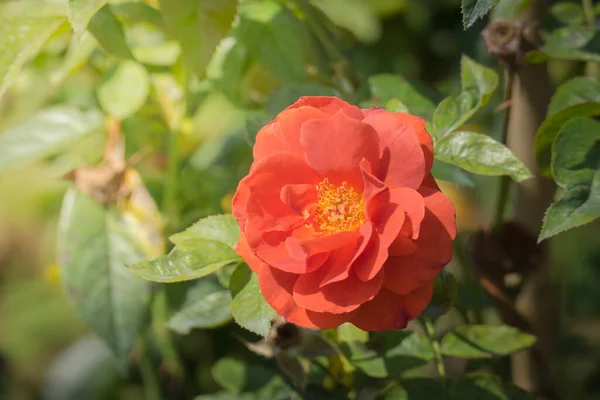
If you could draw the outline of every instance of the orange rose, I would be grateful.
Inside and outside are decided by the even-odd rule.
[[[232,210],[242,231],[236,250],[257,274],[261,291],[266,300],[286,321],[310,328],[328,329],[349,321],[363,330],[376,331],[402,328],[422,312],[431,299],[434,279],[453,256],[452,243],[456,235],[454,205],[440,190],[430,172],[433,160],[433,146],[422,119],[405,113],[388,112],[383,109],[360,109],[334,97],[304,97],[282,112],[258,133],[253,152],[254,160],[249,173],[240,183],[233,199]]]

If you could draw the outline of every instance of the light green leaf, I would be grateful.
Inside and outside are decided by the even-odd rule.
[[[454,275],[449,272],[442,270],[438,276],[434,279],[434,291],[432,299],[427,307],[423,312],[424,315],[434,320],[448,312],[453,306],[455,304],[458,292],[458,284]]]
[[[566,122],[571,119],[577,117],[589,117],[600,115],[600,82],[591,78],[577,77],[568,81],[559,87],[554,95],[548,108],[546,118],[538,130],[535,140],[535,150],[538,166],[541,172],[550,176],[550,170],[552,151],[552,145],[559,131]]]
[[[501,378],[495,375],[480,373],[472,373],[453,381],[449,388],[450,400],[478,399],[476,400],[535,400],[536,397],[507,382],[502,382]]]
[[[600,62],[600,49],[597,44],[600,39],[600,36],[596,30],[588,27],[578,26],[570,26],[556,29],[546,40],[543,47],[538,50],[530,52],[526,55],[527,62],[536,63],[543,62],[551,58],[557,59],[583,61]]]
[[[151,288],[149,283],[134,275],[126,268],[125,264],[137,262],[151,255],[143,251],[144,246],[139,242],[131,221],[120,217],[115,210],[105,208],[90,197],[82,194],[71,188],[65,196],[61,212],[58,239],[58,253],[62,281],[67,292],[73,300],[77,310],[82,318],[99,337],[106,342],[122,364],[126,362],[128,355],[140,332],[146,326],[151,295]]]
[[[440,381],[432,378],[415,378],[403,380],[389,387],[382,393],[381,400],[450,400]],[[451,399],[454,400],[467,400],[467,398],[462,399]]]
[[[149,75],[144,67],[133,61],[126,60],[122,62],[113,69],[109,70],[99,87],[97,92],[98,100],[103,109],[109,114],[115,116],[120,119],[124,119],[136,113],[146,102],[150,89]]]
[[[373,43],[380,39],[382,31],[381,23],[378,17],[374,13],[367,2],[360,0],[311,0],[311,4],[322,12],[336,25],[353,33],[358,40],[365,43]]]
[[[68,5],[68,18],[77,37],[80,38],[87,27],[89,22],[95,13],[107,3],[107,0],[69,0]]]
[[[308,77],[306,72],[305,57],[303,50],[303,38],[302,26],[292,12],[281,4],[274,0],[241,2],[239,9],[239,23],[233,31],[234,36],[246,46],[251,56],[256,59],[265,67],[285,83],[300,82],[306,81]]]
[[[180,334],[188,334],[193,329],[198,328],[200,329],[213,328],[224,325],[232,319],[229,307],[231,300],[231,296],[228,290],[222,290],[201,297],[196,299],[193,303],[186,305],[169,320],[167,326],[173,330]],[[186,303],[192,300],[186,299]]]
[[[231,311],[235,320],[239,325],[248,330],[262,336],[267,336],[271,327],[271,322],[278,314],[271,308],[262,295],[259,288],[257,275],[253,273],[246,264],[240,264],[232,276],[230,282],[230,290],[233,297],[231,304]]]
[[[111,4],[111,9],[117,17],[128,22],[146,22],[162,29],[166,29],[166,25],[159,11],[152,7],[141,2],[130,1],[132,2],[120,2]]]
[[[555,181],[566,193],[547,210],[539,239],[541,241],[566,230],[586,224],[594,220],[600,216],[600,123],[588,118],[575,118],[566,123],[560,131],[553,145],[552,169]]]
[[[368,332],[362,330],[350,323],[345,323],[337,327],[337,342],[357,342],[364,343],[368,342],[369,338]]]
[[[478,19],[484,17],[492,8],[495,5],[500,1],[498,0],[462,0],[461,6],[462,8],[463,22],[463,26],[465,30],[472,26]]]
[[[106,53],[120,58],[129,59],[134,59],[133,55],[127,44],[122,26],[113,13],[109,5],[106,5],[96,12],[89,22],[88,29],[97,40]]]
[[[435,109],[435,105],[424,87],[414,82],[409,82],[399,75],[385,74],[380,74],[369,77],[368,81],[370,90],[373,97],[374,102],[383,106],[387,104],[391,99],[396,99],[406,106],[411,113],[429,121],[433,115]]]
[[[455,99],[454,103],[450,100],[446,99],[440,103],[436,109],[437,122],[434,115],[434,129],[436,138],[440,138],[457,129],[468,121],[474,114],[488,103],[498,85],[499,80],[498,76],[494,71],[479,64],[468,57],[463,55],[461,62],[461,94]]]
[[[578,3],[566,2],[560,2],[552,6],[550,10],[551,15],[564,25],[581,25],[585,22],[585,18],[583,9],[582,5]]]
[[[96,110],[84,112],[75,108],[63,107],[56,107],[44,110],[17,125],[11,126],[0,134],[0,171],[15,167],[38,160],[61,151],[87,136],[102,128],[102,115]]]
[[[26,0],[24,1],[0,1],[0,97],[6,91],[26,62],[37,54],[42,46],[54,31],[65,21],[65,17],[61,14],[61,10],[43,3]]]
[[[340,348],[345,356],[349,359],[352,364],[369,376],[379,378],[394,377],[405,371],[425,364],[434,358],[433,350],[429,341],[425,336],[417,332],[399,331],[391,331],[387,332],[378,332],[374,334],[372,340],[366,344],[356,340],[341,343]]]
[[[214,83],[216,88],[223,92],[229,99],[235,102],[240,102],[242,98],[241,90],[242,90],[244,75],[248,67],[248,49],[235,37],[231,36],[225,38],[219,43],[211,60],[206,69],[206,77]]]
[[[475,173],[494,176],[503,175],[508,175],[518,182],[525,180],[533,176],[523,163],[515,157],[513,153],[504,145],[485,135],[469,132],[455,132],[455,133],[447,135],[438,140],[435,145],[435,155],[437,159],[460,167],[468,171]]]
[[[149,280],[161,282],[174,282],[195,279],[206,276],[231,263],[242,261],[233,249],[239,237],[239,229],[235,220],[232,215],[220,215],[204,218],[183,232],[173,235],[170,239],[176,246],[169,254],[150,261],[144,261],[130,266],[131,271]]]
[[[499,326],[483,325],[464,325],[456,328],[448,333],[442,338],[441,345],[441,350],[444,355],[470,359],[479,358],[488,358],[496,356],[506,356],[528,348],[534,345],[536,341],[535,337],[529,334],[524,333],[515,328],[503,325]]]
[[[69,76],[84,66],[87,62],[98,45],[98,44],[94,37],[88,31],[81,36],[79,40],[74,38],[72,39],[61,67],[52,73],[51,80],[52,85],[58,86]]]
[[[248,372],[247,365],[243,362],[234,358],[226,357],[219,360],[211,367],[211,374],[214,380],[221,386],[231,392],[236,393],[240,393],[246,384],[246,379]]]
[[[189,0],[159,0],[162,15],[175,39],[180,43],[185,61],[199,77],[203,77],[207,66],[219,42],[229,32],[236,10],[236,0],[209,0],[205,1]]]

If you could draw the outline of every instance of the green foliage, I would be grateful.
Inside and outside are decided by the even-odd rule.
[[[441,138],[460,127],[472,117],[475,113],[486,105],[497,88],[499,79],[497,74],[492,70],[477,63],[468,57],[463,55],[461,62],[461,92],[457,98],[448,97],[439,104],[435,110],[433,117],[434,134],[436,138]]]
[[[463,27],[466,29],[470,27],[480,18],[484,17],[492,8],[495,5],[500,1],[498,0],[462,0]]]
[[[449,389],[451,400],[467,399],[490,400],[535,400],[534,396],[526,392],[511,384],[502,381],[496,376],[488,374],[479,373],[469,374],[453,382]]]
[[[505,356],[528,348],[535,344],[536,338],[532,335],[521,332],[518,329],[507,326],[465,325],[456,328],[445,335],[441,342],[441,350],[444,355],[465,358],[487,358],[495,356]]]
[[[240,258],[233,250],[239,237],[239,228],[234,218],[230,215],[221,215],[208,217],[199,221],[186,230],[170,237],[171,242],[176,245],[168,255],[159,257],[153,260],[140,262],[129,266],[130,270],[146,279],[159,282],[176,282],[200,278],[209,275],[231,263],[239,262]]]
[[[552,168],[554,179],[564,192],[560,199],[550,206],[546,213],[539,239],[543,240],[562,232],[589,223],[600,216],[600,123],[588,118],[573,118],[563,126],[553,144],[552,153]]]
[[[94,15],[99,10],[107,3],[107,0],[69,0],[68,5],[68,17],[75,34],[80,38],[86,29],[91,19]]]
[[[98,100],[103,109],[110,115],[116,116],[120,119],[124,119],[132,115],[140,109],[144,104],[148,96],[150,87],[149,76],[144,67],[132,61],[123,61],[113,69],[108,71],[103,82],[98,89]]]
[[[237,267],[230,280],[230,289],[233,299],[230,306],[232,315],[237,323],[244,328],[252,332],[265,337],[269,332],[271,325],[271,320],[277,316],[276,312],[271,308],[262,295],[259,288],[257,275],[253,273],[246,264],[242,263]]]
[[[92,134],[100,129],[102,124],[102,116],[98,111],[92,110],[85,112],[75,108],[67,107],[55,107],[41,111],[20,124],[14,125],[5,130],[0,136],[0,171],[37,161],[66,149],[78,141]]]
[[[414,82],[410,82],[401,76],[388,74],[371,76],[368,80],[369,86],[373,98],[372,102],[378,105],[386,105],[393,100],[397,100],[404,104],[411,113],[427,120],[431,119],[436,106],[429,97],[423,93],[423,88]]]
[[[600,62],[600,53],[596,43],[600,38],[596,30],[588,27],[576,26],[570,26],[557,29],[548,37],[543,47],[527,54],[527,61],[534,63],[544,62],[550,59],[572,60]]]
[[[90,327],[111,349],[123,366],[141,330],[147,325],[151,291],[149,283],[134,275],[126,268],[126,264],[135,263],[149,256],[143,249],[140,239],[132,235],[131,222],[120,217],[114,210],[106,209],[90,197],[71,189],[66,195],[61,209],[58,247],[59,261],[61,268],[61,278],[67,292],[73,300],[81,317]],[[86,221],[85,225],[79,222]]]
[[[551,163],[552,145],[560,130],[566,122],[575,117],[591,117],[596,115],[600,115],[600,82],[594,79],[581,77],[577,77],[568,81],[559,87],[554,95],[548,108],[546,118],[538,130],[535,141],[535,149],[537,162],[541,171],[549,176]]]
[[[422,314],[434,320],[435,320],[450,310],[456,302],[458,291],[458,283],[454,275],[444,270],[436,277],[434,284],[434,290],[433,297],[428,306]]]
[[[120,24],[109,5],[106,5],[96,12],[89,22],[88,27],[89,32],[94,36],[102,48],[110,55],[125,59],[135,59],[127,44],[122,25]]]
[[[475,173],[494,176],[501,175],[508,175],[518,182],[525,180],[532,177],[532,175],[522,162],[516,158],[512,152],[504,145],[484,135],[470,132],[454,132],[438,140],[435,144],[435,154],[437,159],[460,167],[468,171]]]

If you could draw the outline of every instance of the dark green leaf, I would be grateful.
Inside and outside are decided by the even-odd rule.
[[[214,328],[228,323],[231,319],[231,313],[229,307],[231,300],[231,296],[228,290],[222,290],[199,297],[195,299],[191,298],[186,299],[186,303],[193,301],[191,304],[186,305],[169,320],[167,326],[174,331],[183,335],[187,334],[193,329],[199,329]]]
[[[98,100],[103,109],[109,114],[124,119],[136,113],[145,103],[149,93],[150,81],[149,75],[144,67],[137,63],[132,61],[127,60],[122,62],[113,69],[109,71],[98,88]]]
[[[431,172],[435,179],[438,179],[453,183],[462,186],[471,187],[475,187],[474,183],[468,175],[462,170],[454,165],[445,163],[435,158]]]
[[[563,24],[568,25],[581,25],[584,23],[585,19],[583,8],[581,4],[569,2],[561,2],[552,6],[550,11],[551,15]]]
[[[89,22],[95,13],[107,3],[107,0],[69,0],[68,5],[68,13],[69,21],[78,38],[80,37],[86,29]]]
[[[67,292],[71,297],[81,317],[98,336],[105,341],[122,363],[126,362],[129,353],[140,332],[147,322],[151,293],[150,284],[131,273],[125,265],[129,263],[135,263],[151,255],[141,250],[145,247],[140,243],[131,221],[122,218],[115,211],[104,207],[91,198],[72,189],[66,193],[61,212],[58,239],[58,252],[62,280]]]
[[[600,115],[600,82],[594,79],[582,77],[577,77],[568,81],[559,87],[552,99],[548,109],[546,118],[538,130],[535,140],[535,149],[538,166],[541,172],[550,175],[551,169],[552,145],[559,131],[566,122],[571,119],[577,117],[588,117]]]
[[[401,381],[395,384],[384,391],[381,396],[382,400],[450,400],[440,381],[430,378],[415,378]],[[463,400],[471,400],[471,398],[464,398]]]
[[[498,0],[462,0],[461,6],[462,4],[463,25],[464,29],[466,29],[473,25],[478,19],[484,17],[491,9],[495,5],[500,1]]]
[[[535,344],[536,338],[532,335],[521,332],[517,329],[509,326],[465,325],[456,328],[445,335],[441,342],[441,350],[444,355],[465,358],[487,358],[497,356],[506,356],[519,351],[529,348]]]
[[[118,57],[126,59],[134,59],[133,55],[127,44],[121,24],[113,13],[109,5],[106,5],[96,12],[89,22],[88,29],[97,40],[106,53]]]
[[[435,109],[435,105],[428,95],[423,94],[424,89],[413,82],[409,82],[399,75],[385,74],[371,76],[368,81],[370,90],[375,102],[383,106],[387,104],[391,99],[396,99],[406,106],[411,113],[427,120],[431,119]]]
[[[565,124],[560,131],[553,145],[552,169],[555,181],[566,193],[547,210],[540,236],[540,241],[566,230],[577,227],[592,221],[600,216],[600,123],[586,118],[574,118]]]
[[[129,266],[133,272],[147,279],[160,282],[174,282],[195,279],[206,276],[231,263],[237,262],[241,260],[233,249],[237,242],[239,235],[239,229],[235,220],[232,215],[220,215],[204,218],[183,232],[173,235],[170,239],[176,246],[169,254],[150,261],[145,261]]]
[[[162,14],[173,35],[179,42],[183,52],[183,56],[187,63],[198,76],[203,77],[207,66],[219,42],[229,31],[236,11],[236,0],[210,0],[206,1],[188,0],[159,0]]]
[[[231,392],[240,393],[246,384],[247,368],[246,364],[239,360],[232,358],[221,358],[211,369],[211,373],[215,381],[221,386]]]
[[[451,400],[458,400],[475,399],[480,400],[535,400],[534,396],[509,383],[502,382],[500,377],[493,375],[478,373],[474,373],[458,379],[451,384],[449,390]]]
[[[274,0],[266,0],[258,1],[254,0],[241,3],[239,7],[239,24],[233,32],[237,39],[244,43],[252,57],[256,59],[264,66],[284,82],[301,82],[307,80],[305,57],[303,52],[302,27],[292,12],[281,4]]]
[[[435,320],[450,310],[456,301],[458,290],[458,284],[454,276],[449,272],[444,270],[434,279],[434,291],[432,299],[427,307],[423,312],[424,315]]]
[[[19,124],[10,127],[0,134],[0,171],[38,160],[67,148],[85,137],[102,128],[102,115],[95,110],[84,112],[74,108],[57,107],[44,110]]]
[[[526,55],[526,60],[533,63],[543,62],[551,58],[557,59],[583,61],[600,62],[600,35],[595,29],[579,26],[570,26],[557,29],[547,38],[543,47],[538,50],[532,51]]]
[[[37,54],[42,46],[50,36],[65,20],[60,9],[32,1],[21,1],[17,2],[0,2],[0,97],[12,83],[25,63],[31,58]]]
[[[257,276],[250,270],[246,264],[240,264],[232,276],[230,282],[230,289],[233,299],[231,303],[231,312],[235,320],[239,325],[248,330],[262,336],[267,336],[271,327],[271,322],[278,314],[271,308],[262,295],[259,288]]]
[[[433,351],[428,339],[420,333],[404,331],[392,331],[376,333],[368,344],[357,341],[341,342],[340,347],[345,356],[359,369],[368,375],[377,378],[383,378],[396,376],[402,372],[422,365],[432,360],[434,356]]]
[[[508,175],[518,182],[525,180],[533,176],[522,162],[516,158],[512,152],[504,145],[484,135],[470,132],[455,132],[455,133],[447,135],[438,140],[435,145],[435,155],[437,159],[460,167],[471,172],[480,174],[496,176],[501,175]]]

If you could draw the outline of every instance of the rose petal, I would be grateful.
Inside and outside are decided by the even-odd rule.
[[[328,271],[320,283],[320,288],[331,283],[342,281],[348,278],[350,269],[352,264],[360,254],[362,254],[370,239],[373,233],[373,227],[371,223],[364,223],[359,230],[360,236],[357,241],[349,244],[338,250],[340,254],[332,254],[328,262],[329,266],[324,264],[323,268],[328,268]]]
[[[308,106],[313,107],[326,114],[329,116],[333,116],[341,111],[349,117],[354,119],[361,120],[363,119],[363,114],[359,108],[342,100],[337,97],[329,96],[307,96],[305,97],[301,97],[298,101],[287,108],[286,110],[304,106]]]
[[[291,274],[272,268],[267,265],[263,265],[260,269],[258,280],[261,292],[266,300],[272,308],[288,322],[296,324],[307,328],[318,329],[327,329],[334,328],[345,322],[349,321],[353,317],[354,313],[339,314],[321,313],[312,312],[298,306],[294,301],[292,295],[292,290],[298,278],[298,275]]]
[[[364,157],[374,169],[378,167],[379,138],[377,133],[371,126],[350,118],[342,112],[338,112],[335,116],[326,120],[313,120],[305,122],[302,127],[300,140],[305,152],[305,157],[309,166],[322,177],[327,177],[331,183],[338,185],[345,181],[357,190],[362,192],[362,178],[359,166]]]
[[[242,257],[251,269],[253,272],[258,273],[260,267],[263,263],[254,253],[248,244],[247,240],[244,234],[241,232],[240,237],[235,249],[235,252]]]
[[[292,236],[286,239],[286,246],[290,255],[298,260],[302,260],[314,255],[335,250],[358,238],[361,234],[357,231],[342,231],[329,235],[302,240]]]
[[[383,288],[381,290],[374,299],[362,305],[357,312],[351,323],[363,330],[368,331],[382,331],[400,329],[405,328],[408,322],[420,314],[430,302],[433,291],[433,285],[426,285],[406,295],[399,295]]]
[[[383,273],[381,273],[368,282],[363,282],[351,272],[347,279],[320,287],[320,283],[327,273],[327,269],[321,268],[313,272],[300,275],[293,289],[293,297],[295,302],[302,307],[316,312],[345,313],[355,310],[363,303],[373,298],[380,289],[383,283]]]
[[[414,122],[397,113],[374,113],[362,121],[372,126],[380,136],[380,162],[376,176],[383,181],[389,188],[404,187],[417,189],[423,180],[426,170],[425,157],[418,138],[413,128]]]
[[[316,203],[318,194],[315,185],[311,184],[294,184],[292,185],[285,185],[282,189],[280,195],[280,200],[295,213],[303,217],[312,204]]]

